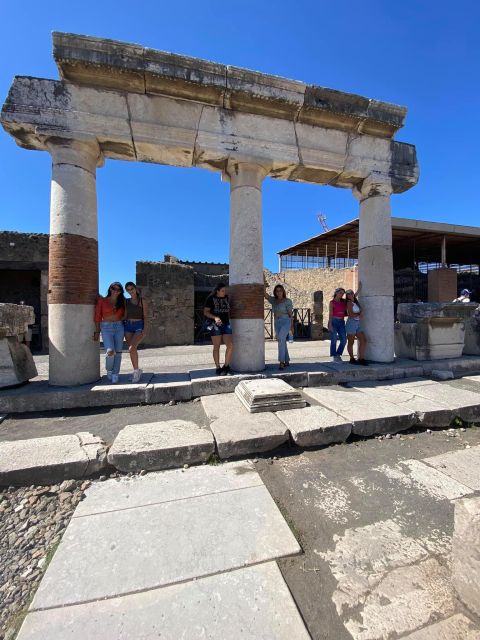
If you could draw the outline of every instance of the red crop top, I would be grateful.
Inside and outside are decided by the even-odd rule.
[[[124,308],[120,308],[116,310],[114,308],[109,301],[108,298],[99,297],[96,303],[95,310],[95,315],[94,319],[96,323],[103,321],[104,317],[109,317],[114,316],[116,321],[122,320],[124,316]]]
[[[347,304],[345,300],[341,300],[339,301],[333,300],[333,317],[338,318],[344,318],[347,313]]]

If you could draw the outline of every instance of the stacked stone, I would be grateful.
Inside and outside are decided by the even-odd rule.
[[[242,381],[235,387],[235,394],[250,413],[254,413],[268,411],[279,411],[288,409],[301,408],[306,407],[306,402],[303,398],[300,392],[289,385],[281,379],[272,379],[250,380]]]
[[[28,325],[34,323],[35,319],[33,307],[0,302],[0,387],[6,387],[19,384],[37,376],[37,370],[30,351],[27,347],[19,342],[19,338],[28,330]]]

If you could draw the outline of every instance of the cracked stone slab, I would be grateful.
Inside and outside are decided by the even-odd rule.
[[[210,430],[199,426],[191,421],[179,420],[170,420],[150,423],[130,425],[121,430],[115,439],[108,453],[108,463],[125,472],[144,470],[158,470],[179,467],[185,464],[195,464],[205,462],[214,452],[215,448],[213,436]]]
[[[406,407],[400,407],[389,402],[374,402],[371,397],[355,389],[333,387],[309,388],[304,389],[304,393],[326,408],[340,415],[353,425],[352,432],[357,435],[368,436],[376,434],[395,433],[409,428],[417,422],[415,412]]]
[[[289,433],[287,426],[282,422],[272,412],[250,414],[234,393],[205,396],[201,398],[202,405],[210,421],[210,426],[216,442],[219,457],[223,459],[233,457],[268,451],[272,450],[288,441]]]
[[[454,479],[473,490],[477,491],[480,490],[480,445],[469,449],[455,451],[423,459],[423,462],[437,469],[447,476]]]
[[[343,417],[324,407],[320,406],[311,406],[306,408],[281,411],[276,414],[279,419],[287,426],[295,443],[300,446],[305,447],[324,445],[345,441],[351,433],[352,429],[352,424]]]
[[[262,485],[262,481],[253,464],[247,461],[240,461],[215,466],[203,465],[192,467],[187,470],[179,469],[150,473],[144,476],[127,476],[114,480],[91,484],[84,499],[78,505],[72,517],[80,517],[124,509],[128,509],[207,495]]]
[[[300,553],[301,549],[265,486],[261,485],[157,504],[74,518],[70,522],[35,596],[31,609],[36,610],[104,599],[171,585]]]
[[[67,479],[78,479],[97,473],[106,466],[106,445],[101,439],[87,432],[81,432],[76,434],[56,436],[23,440],[0,442],[0,485],[48,484],[57,482]]]
[[[404,640],[480,640],[480,629],[470,620],[464,614],[456,614],[446,619],[423,628],[407,636],[404,636]]]
[[[102,640],[117,640],[121,638],[151,638],[155,637],[176,638],[241,638],[245,640],[308,640],[310,637],[276,563],[270,562],[264,564],[215,575],[164,588],[156,589],[112,599],[30,613],[23,625],[17,640],[32,640],[47,637],[51,640],[59,640],[67,635],[72,640],[81,640],[98,637],[98,630],[102,629]]]
[[[439,499],[453,500],[467,496],[473,493],[471,489],[463,484],[418,460],[412,460],[400,461],[399,464],[405,471],[410,479],[416,484],[420,486],[424,491],[434,498]]]
[[[378,402],[388,402],[397,406],[406,408],[415,412],[418,424],[428,427],[448,427],[454,417],[454,413],[451,409],[444,407],[439,407],[439,403],[424,397],[416,395],[414,389],[410,387],[401,387],[373,381],[353,383],[347,386],[354,388],[370,396]]]

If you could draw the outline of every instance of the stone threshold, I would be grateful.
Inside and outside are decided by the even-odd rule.
[[[29,382],[21,387],[0,390],[0,414],[21,413],[110,406],[123,406],[188,401],[202,396],[233,392],[237,384],[242,380],[258,378],[279,378],[297,388],[342,384],[372,380],[389,380],[432,375],[432,371],[451,371],[454,377],[480,372],[480,356],[464,356],[460,358],[428,361],[398,360],[390,364],[373,363],[366,367],[341,363],[297,363],[290,366],[287,371],[279,372],[277,365],[268,365],[262,374],[241,374],[230,376],[216,376],[213,369],[200,369],[177,373],[146,373],[139,384],[129,383],[130,374],[120,374],[120,384],[112,385],[105,378],[96,383],[74,387],[51,387],[46,380]]]

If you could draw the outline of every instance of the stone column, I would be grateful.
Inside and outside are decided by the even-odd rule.
[[[361,288],[359,295],[363,309],[362,324],[368,341],[366,353],[366,359],[378,362],[392,362],[394,358],[394,290],[392,244],[391,209],[390,198],[392,191],[391,183],[387,177],[371,175],[364,180],[361,189],[353,191],[360,203],[358,270],[358,277]]]
[[[98,255],[96,187],[96,168],[100,158],[98,142],[62,141],[51,142],[48,146],[52,159],[51,205],[49,252],[48,322],[49,326],[49,385],[78,385],[96,381],[100,376],[98,343],[93,342],[94,322],[94,307],[98,290]]]
[[[234,351],[232,367],[236,372],[261,372],[265,367],[264,324],[262,211],[261,190],[262,181],[268,171],[265,167],[256,163],[246,162],[232,162],[228,167],[227,171],[230,182],[231,195],[230,218],[230,253],[229,276]]]

